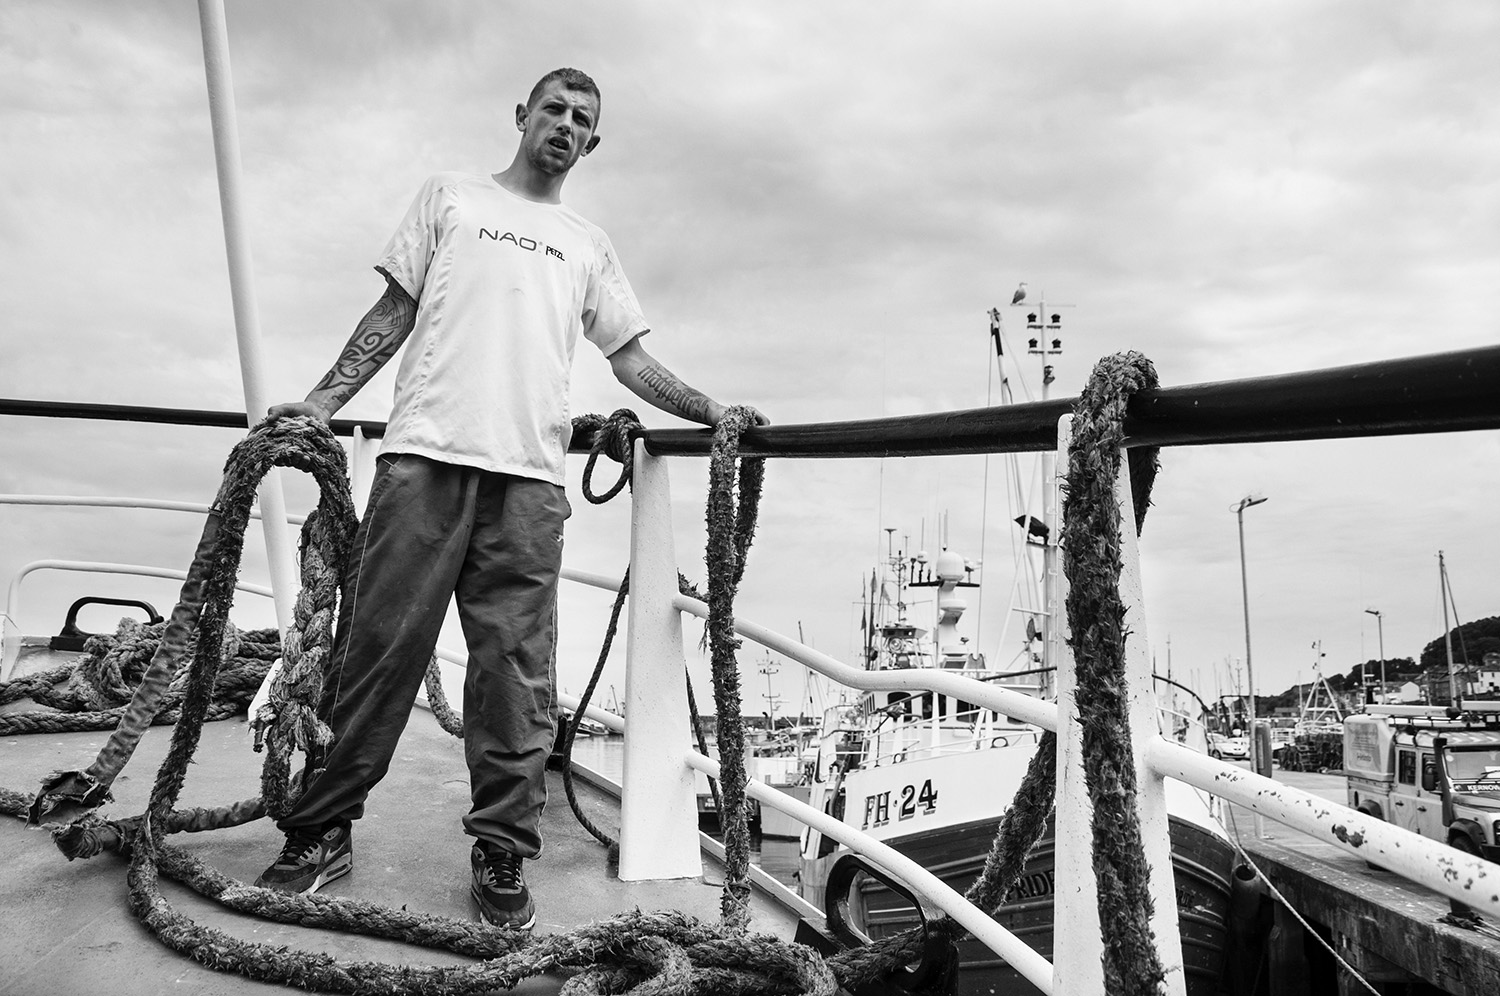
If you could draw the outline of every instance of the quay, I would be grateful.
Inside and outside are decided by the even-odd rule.
[[[1238,843],[1302,918],[1381,994],[1409,996],[1492,996],[1500,991],[1500,924],[1485,916],[1473,927],[1462,926],[1450,916],[1454,908],[1447,898],[1392,874],[1371,867],[1363,860],[1335,846],[1266,819],[1257,836],[1253,814],[1232,808],[1225,822]],[[1371,991],[1338,965],[1324,946],[1279,902],[1267,897],[1260,914],[1265,956],[1261,964],[1242,966],[1241,987],[1230,993],[1268,993],[1277,996],[1318,996],[1325,993],[1344,996]],[[1334,802],[1345,804],[1345,781],[1341,775],[1275,770],[1276,780]]]

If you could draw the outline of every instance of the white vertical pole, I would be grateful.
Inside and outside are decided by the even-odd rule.
[[[686,693],[686,665],[682,645],[680,612],[672,605],[679,588],[672,529],[670,485],[665,460],[651,456],[640,439],[635,446],[632,492],[632,526],[625,707],[625,730],[619,876],[624,881],[702,876],[693,770],[683,760],[691,744]]]
[[[231,292],[247,418],[252,425],[264,417],[269,406],[264,384],[258,315],[255,301],[249,239],[243,215],[241,184],[241,165],[223,0],[199,0],[200,21]],[[279,469],[273,468],[263,481],[259,493],[264,537],[279,629],[284,635],[292,623],[297,586],[291,539]]]
[[[1081,728],[1077,713],[1075,660],[1065,640],[1066,617],[1060,613],[1066,597],[1066,580],[1060,571],[1049,574],[1047,588],[1047,612],[1059,612],[1051,631],[1059,637],[1054,658],[1058,708],[1054,870],[1056,884],[1053,933],[1053,994],[1088,994],[1105,992],[1102,964],[1103,943],[1097,908],[1097,888],[1092,862],[1092,808],[1086,784]],[[1062,473],[1068,466],[1072,416],[1063,416],[1058,422],[1058,449],[1054,466]],[[1059,482],[1056,472],[1043,481],[1049,508],[1057,501]],[[1053,516],[1049,545],[1060,537],[1061,517]]]
[[[1152,928],[1165,973],[1166,996],[1184,996],[1185,985],[1164,779],[1147,765],[1148,745],[1159,736],[1155,692],[1146,629],[1138,544],[1135,532],[1128,464],[1122,463],[1114,494],[1121,514],[1122,567],[1119,592],[1126,607],[1126,677],[1129,690],[1129,719],[1138,786],[1137,805],[1145,854],[1151,870],[1150,887],[1154,905]],[[1081,730],[1076,707],[1076,671],[1071,650],[1064,650],[1057,662],[1059,716],[1055,862],[1057,888],[1054,921],[1054,994],[1103,993],[1102,933],[1098,917],[1096,881],[1092,864],[1092,809],[1085,780]],[[1061,474],[1067,466],[1071,437],[1071,415],[1059,420],[1057,465]],[[1066,579],[1061,577],[1056,585],[1058,605],[1066,598]]]
[[[353,429],[349,457],[351,492],[351,497],[358,515],[363,516],[373,481],[373,468],[375,453],[377,449],[365,435],[361,426],[355,425]]]
[[[1144,853],[1150,868],[1150,890],[1153,902],[1152,930],[1164,972],[1165,996],[1185,996],[1185,977],[1171,851],[1165,779],[1148,765],[1150,744],[1159,738],[1159,716],[1147,633],[1138,539],[1134,523],[1133,500],[1128,465],[1124,452],[1114,494],[1120,510],[1122,567],[1119,585],[1121,599],[1126,608],[1125,666],[1129,700],[1129,720],[1137,783],[1137,809]]]

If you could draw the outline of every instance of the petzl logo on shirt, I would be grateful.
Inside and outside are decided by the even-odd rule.
[[[563,254],[558,250],[550,246],[543,246],[535,240],[525,236],[518,236],[510,232],[501,233],[497,230],[490,230],[480,226],[479,235],[480,240],[488,239],[499,242],[509,242],[524,250],[534,252],[543,249],[547,255],[565,261]]]

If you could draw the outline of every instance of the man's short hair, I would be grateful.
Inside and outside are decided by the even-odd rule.
[[[558,80],[567,89],[590,94],[594,97],[596,104],[602,105],[602,97],[594,80],[586,74],[573,68],[559,68],[546,74],[536,83],[527,100],[527,108],[530,109],[540,97],[548,84]]]

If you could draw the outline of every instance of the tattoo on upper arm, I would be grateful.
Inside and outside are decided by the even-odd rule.
[[[674,374],[655,363],[644,366],[639,373],[639,379],[665,406],[690,419],[706,423],[710,422],[711,401],[700,392],[682,383]]]
[[[404,291],[391,287],[361,320],[333,367],[314,388],[314,392],[330,392],[342,403],[354,395],[362,385],[394,355],[410,333],[414,325],[416,304]]]

